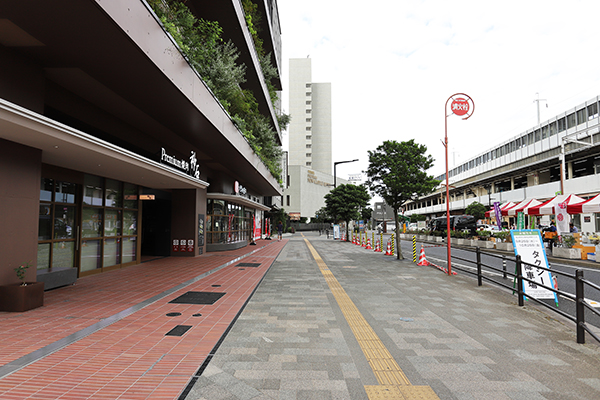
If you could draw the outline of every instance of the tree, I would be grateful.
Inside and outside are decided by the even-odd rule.
[[[323,207],[316,211],[315,216],[311,221],[311,222],[320,223],[324,223],[333,222],[333,216],[330,215],[327,210],[326,207]]]
[[[477,220],[482,219],[485,217],[485,213],[487,209],[484,205],[478,202],[472,202],[466,209],[466,214],[474,216]]]
[[[328,214],[335,216],[337,220],[342,220],[346,222],[346,237],[349,237],[348,224],[349,221],[358,219],[360,216],[360,210],[366,208],[370,199],[367,189],[364,185],[343,184],[338,186],[325,195],[326,209]]]
[[[396,247],[398,251],[398,259],[403,259],[398,232],[399,223],[397,214],[404,204],[409,201],[431,192],[440,183],[425,172],[433,165],[433,159],[431,155],[426,155],[427,147],[417,143],[412,139],[404,142],[385,141],[375,151],[368,151],[369,157],[369,166],[367,172],[367,184],[370,190],[384,199],[387,204],[393,208],[396,228]]]
[[[417,222],[422,221],[426,221],[427,217],[423,215],[419,214],[412,214],[410,217],[410,222],[414,223]]]

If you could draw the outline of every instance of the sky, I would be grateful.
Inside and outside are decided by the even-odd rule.
[[[406,141],[412,139],[427,146],[427,152],[436,160],[429,172],[434,177],[445,173],[445,117],[448,113],[448,161],[450,169],[538,125],[538,103],[541,123],[600,95],[600,0],[545,1],[529,0],[514,1],[386,0],[359,1],[351,0],[278,0],[283,50],[282,82],[284,87],[282,98],[284,113],[288,110],[289,59],[311,57],[313,82],[332,82],[332,98],[333,162],[358,158],[359,162],[337,165],[337,175],[342,178],[368,169],[368,150],[374,150],[386,140]],[[448,98],[457,93],[466,93],[476,105],[471,118],[464,120],[444,109]],[[284,149],[288,136],[284,133]]]

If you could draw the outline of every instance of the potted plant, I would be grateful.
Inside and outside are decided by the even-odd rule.
[[[27,263],[14,269],[18,279],[22,282],[0,286],[0,311],[19,312],[23,312],[38,307],[43,306],[44,288],[44,282],[27,282],[25,279],[25,273],[31,264]]]

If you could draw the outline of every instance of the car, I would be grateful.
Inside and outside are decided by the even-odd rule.
[[[386,226],[386,232],[390,232],[395,231],[396,226],[394,221],[387,221],[385,222]],[[384,231],[384,222],[378,224],[376,230],[380,233]]]
[[[477,230],[484,230],[490,232],[492,236],[495,233],[500,231],[500,230],[496,225],[482,224],[477,224]]]

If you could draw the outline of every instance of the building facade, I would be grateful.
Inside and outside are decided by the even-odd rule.
[[[506,203],[511,201],[516,203],[528,199],[547,200],[553,198],[557,193],[574,194],[584,198],[591,198],[600,192],[600,121],[599,117],[600,97],[595,97],[548,120],[474,157],[449,171],[450,198],[449,205],[451,214],[462,214],[468,205],[476,201],[491,207],[494,202]],[[408,204],[406,214],[421,214],[432,218],[446,214],[445,183],[445,173],[437,177],[442,183],[437,191]],[[577,227],[586,232],[600,232],[600,220],[597,215],[582,214],[573,216]]]
[[[316,216],[316,212],[325,206],[325,195],[329,193],[333,187],[333,179],[332,175],[328,174],[299,165],[289,165],[289,186],[284,192],[284,201],[283,207],[293,218],[298,219],[301,217],[311,218]],[[349,181],[337,177],[337,185],[345,184],[349,184]]]
[[[289,59],[289,107],[291,118],[289,129],[289,164],[302,166],[331,175],[332,171],[332,130],[331,107],[331,83],[316,83],[312,82],[311,58]]]
[[[310,218],[314,217],[316,211],[325,206],[324,196],[333,188],[332,159],[331,83],[312,83],[312,66],[310,58],[289,59],[289,106],[291,121],[288,129],[289,133],[288,183],[284,191],[283,204],[284,209],[295,219],[303,217]],[[337,178],[337,184],[348,183],[348,181]]]
[[[74,282],[79,277],[139,263],[148,258],[168,256],[193,257],[203,253],[246,246],[264,233],[265,214],[283,195],[280,184],[257,155],[198,73],[193,69],[146,1],[57,0],[0,1],[0,116],[0,221],[4,228],[0,233],[0,284],[18,282],[13,268],[30,262],[26,277],[28,281],[45,281],[46,289]],[[276,141],[281,145],[281,134],[252,38],[246,25],[241,2],[233,0],[220,1],[190,0],[186,4],[197,17],[220,22],[225,40],[232,40],[240,54],[239,61],[246,66],[246,88],[254,94],[261,114],[272,124]],[[279,69],[281,52],[276,1],[258,1],[263,22],[261,33],[266,52],[272,54],[272,63]],[[277,79],[271,83],[281,91],[281,82]]]

